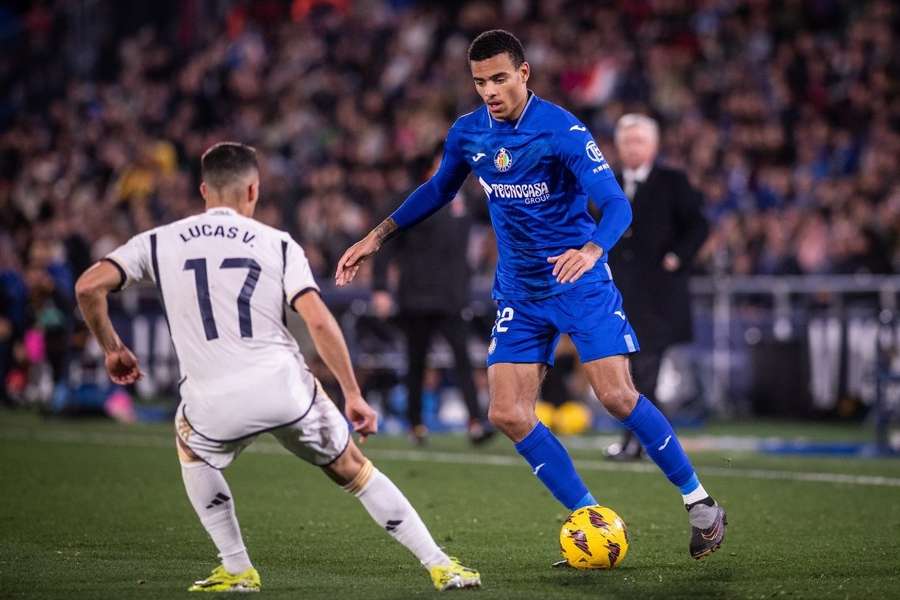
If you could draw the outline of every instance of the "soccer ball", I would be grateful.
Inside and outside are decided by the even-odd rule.
[[[610,569],[618,566],[627,554],[629,542],[626,524],[611,508],[595,505],[576,510],[565,521],[560,532],[560,547],[562,555],[570,566],[579,569]]]

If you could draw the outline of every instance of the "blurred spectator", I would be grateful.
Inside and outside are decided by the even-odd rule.
[[[684,171],[703,194],[713,233],[699,255],[701,269],[713,274],[898,272],[900,260],[900,105],[897,101],[900,8],[890,0],[825,0],[816,2],[757,0],[566,2],[515,1],[446,3],[261,0],[131,3],[14,2],[0,29],[0,228],[19,265],[10,269],[23,280],[36,239],[51,245],[55,260],[48,267],[56,292],[66,297],[68,283],[85,265],[137,232],[200,210],[194,157],[216,140],[235,139],[258,146],[264,158],[261,217],[292,232],[304,246],[319,278],[330,277],[341,249],[360,236],[414,183],[407,166],[430,152],[454,117],[478,105],[474,91],[467,92],[466,44],[478,31],[501,24],[519,35],[533,64],[533,88],[543,97],[575,108],[611,156],[613,125],[623,113],[638,111],[654,115],[662,125],[661,158]],[[488,275],[495,259],[490,235],[481,236],[479,275]],[[13,347],[24,333],[13,326]]]
[[[685,173],[658,163],[659,129],[657,122],[645,115],[632,113],[620,117],[615,130],[615,142],[622,168],[616,175],[632,205],[633,220],[609,258],[609,264],[622,295],[625,313],[638,335],[640,351],[630,356],[630,367],[637,390],[655,400],[658,377],[664,353],[675,344],[690,342],[693,336],[691,297],[688,286],[693,260],[706,239],[709,228],[701,210],[702,197],[690,184]],[[626,429],[621,442],[607,448],[606,456],[611,459],[636,459],[642,455],[642,444]]]

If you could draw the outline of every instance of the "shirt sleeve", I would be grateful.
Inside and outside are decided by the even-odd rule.
[[[117,268],[122,278],[120,285],[115,291],[129,287],[131,284],[145,280],[152,280],[151,256],[149,238],[149,231],[133,237],[127,242],[109,254],[103,259]]]
[[[391,217],[400,229],[406,229],[426,219],[453,199],[468,175],[470,168],[468,164],[464,159],[459,148],[459,134],[455,126],[450,129],[444,145],[443,157],[436,173],[425,183],[418,188],[392,213]]]
[[[284,286],[285,300],[292,308],[294,301],[305,293],[312,291],[319,292],[319,287],[315,280],[305,253],[298,243],[288,236],[284,243],[286,243],[284,270]]]
[[[557,152],[560,159],[592,199],[602,214],[592,235],[592,241],[602,248],[604,253],[608,253],[631,223],[632,213],[630,204],[615,177],[605,158],[585,126],[576,122],[566,131],[561,132],[556,135]]]

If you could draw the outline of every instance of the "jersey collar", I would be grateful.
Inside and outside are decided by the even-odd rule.
[[[205,214],[238,216],[238,214],[236,210],[232,208],[223,206],[218,206],[216,207],[210,208],[205,211]]]
[[[537,97],[535,93],[529,90],[528,94],[528,99],[523,110],[518,119],[514,122],[500,121],[493,119],[487,106],[485,108],[488,118],[489,128],[508,129],[517,130],[524,119],[529,110],[529,108]]]

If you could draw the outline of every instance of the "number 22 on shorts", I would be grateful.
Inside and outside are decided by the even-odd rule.
[[[514,309],[510,307],[506,307],[501,310],[498,309],[495,324],[492,331],[492,335],[496,333],[503,333],[508,332],[509,326],[505,324],[513,320],[514,316]]]

